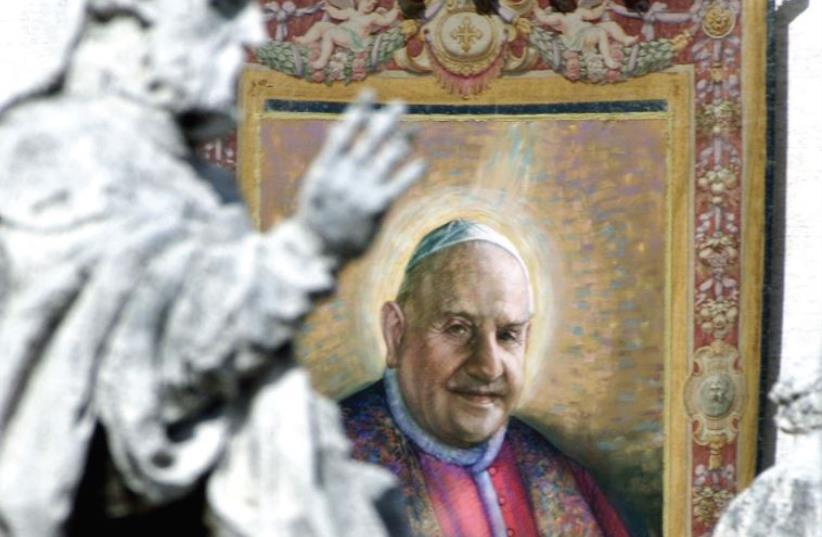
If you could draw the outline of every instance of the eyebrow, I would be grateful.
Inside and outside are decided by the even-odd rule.
[[[529,318],[528,320],[508,323],[500,327],[501,329],[506,330],[525,331],[527,326],[529,325],[531,319]]]
[[[531,317],[528,318],[522,321],[516,321],[510,322],[505,324],[506,327],[521,327],[526,325],[530,323],[531,319]]]
[[[446,317],[463,317],[473,321],[475,320],[475,316],[467,311],[461,311],[445,310],[440,313],[441,316]],[[521,327],[526,325],[533,319],[533,313],[528,313],[528,316],[523,320],[516,320],[503,323],[504,327]]]
[[[446,310],[441,312],[440,311],[440,315],[444,317],[462,317],[467,318],[473,321],[476,317],[474,315],[466,311],[460,311]]]

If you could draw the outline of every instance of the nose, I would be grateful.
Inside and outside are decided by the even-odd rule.
[[[268,39],[262,10],[258,2],[251,0],[242,12],[237,18],[236,29],[241,40],[247,47],[255,47],[262,46]]]
[[[495,331],[489,334],[484,334],[480,337],[476,338],[472,353],[465,367],[467,373],[476,379],[486,382],[491,382],[501,377],[504,372],[502,357],[502,351],[497,340]]]

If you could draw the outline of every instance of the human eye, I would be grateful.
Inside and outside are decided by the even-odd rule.
[[[453,337],[457,338],[464,339],[470,336],[471,332],[470,327],[466,324],[462,322],[449,322],[445,327],[445,333]]]
[[[519,344],[522,339],[522,328],[517,327],[513,328],[508,327],[500,330],[497,335],[498,340],[503,343],[508,344]]]

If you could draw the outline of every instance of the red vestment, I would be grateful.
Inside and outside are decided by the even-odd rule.
[[[401,431],[389,411],[383,382],[378,382],[342,402],[343,418],[355,458],[386,467],[399,478],[406,500],[406,509],[413,534],[418,537],[494,537],[494,518],[500,514],[505,536],[630,537],[623,522],[588,472],[578,464],[564,455],[541,435],[519,420],[511,419],[498,451],[488,466],[481,471],[450,462],[430,450],[423,450]],[[492,496],[499,508],[495,514],[487,505],[488,490],[483,498],[483,480],[487,474]]]

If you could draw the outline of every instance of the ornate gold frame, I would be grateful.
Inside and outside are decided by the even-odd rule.
[[[727,417],[707,416],[696,395],[701,376],[694,369],[695,361],[710,360],[708,348],[694,349],[694,225],[696,112],[694,94],[694,74],[692,66],[680,66],[622,83],[605,85],[577,84],[555,75],[538,72],[495,80],[485,92],[471,100],[471,104],[570,103],[647,100],[666,101],[670,140],[667,200],[667,322],[665,367],[664,536],[691,536],[693,532],[693,457],[695,445],[710,447],[713,458],[717,441],[735,443],[736,490],[746,487],[755,476],[760,354],[761,288],[763,277],[763,228],[766,151],[765,42],[766,2],[757,0],[744,10],[742,79],[745,89],[742,101],[742,151],[744,158],[741,186],[741,223],[739,325],[738,348],[733,349],[741,358],[734,382],[737,397]],[[241,80],[241,114],[238,144],[240,184],[256,223],[260,225],[260,120],[265,116],[264,105],[267,98],[301,101],[350,102],[364,86],[374,88],[382,99],[401,99],[413,104],[467,104],[463,98],[442,92],[435,79],[394,72],[370,77],[367,81],[346,86],[314,84],[250,65]],[[705,427],[727,432],[724,440],[699,436]],[[471,119],[471,116],[425,116],[424,121]],[[693,428],[695,423],[703,424],[699,432]]]

